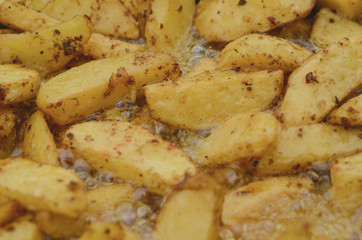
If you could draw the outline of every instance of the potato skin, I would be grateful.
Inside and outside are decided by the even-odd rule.
[[[225,48],[220,52],[218,60],[217,69],[234,69],[238,67],[243,71],[252,71],[266,69],[281,69],[287,74],[291,73],[296,68],[302,64],[306,59],[312,55],[311,51],[287,40],[266,35],[256,34],[249,34],[237,39],[225,46]]]
[[[40,85],[41,79],[40,73],[34,70],[25,67],[20,65],[12,64],[2,64],[0,67],[0,105],[6,105],[15,104],[27,101],[35,96],[37,92]]]
[[[328,122],[333,124],[337,124],[349,126],[362,126],[362,95],[353,98],[349,100],[344,104],[340,107],[332,112],[328,118]]]
[[[294,126],[321,122],[326,115],[335,107],[338,106],[339,102],[362,84],[361,72],[362,60],[361,54],[362,44],[362,35],[359,36],[346,38],[313,55],[291,74],[288,80],[288,87],[283,101],[278,111],[278,115],[285,124],[289,126]]]
[[[281,91],[284,77],[282,70],[272,71],[265,71],[250,73],[238,73],[234,71],[210,72],[188,78],[181,78],[177,81],[167,81],[149,85],[144,87],[147,102],[151,110],[151,115],[155,118],[161,121],[180,128],[197,130],[202,129],[209,128],[224,121],[228,118],[237,114],[245,112],[261,110],[268,106]]]
[[[252,32],[265,32],[292,21],[303,18],[309,15],[315,4],[315,0],[275,0],[253,1],[246,1],[244,5],[239,4],[240,0],[231,0],[227,1],[221,0],[215,0],[211,1],[207,0],[201,0],[198,7],[197,13],[194,19],[194,25],[202,37],[211,42],[229,42],[236,39],[241,36]]]

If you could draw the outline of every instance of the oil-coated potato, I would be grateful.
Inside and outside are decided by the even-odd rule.
[[[10,200],[0,205],[0,227],[4,227],[6,225],[10,223],[18,217],[24,214],[25,213],[24,209],[19,202],[14,200]]]
[[[76,217],[83,213],[86,207],[85,193],[82,181],[74,173],[62,168],[43,164],[20,158],[10,158],[0,161],[0,194],[16,200],[29,210],[47,210],[56,213],[62,214],[71,217]]]
[[[20,220],[14,222],[8,225],[1,229],[0,230],[0,240],[44,240],[46,239],[37,226],[37,225],[28,220],[24,219],[20,219]]]
[[[185,174],[194,174],[196,171],[195,167],[187,155],[173,144],[165,141],[153,135],[147,130],[142,127],[125,122],[114,120],[109,121],[91,122],[82,123],[71,126],[66,132],[64,136],[63,143],[70,148],[77,154],[84,158],[90,165],[96,169],[106,171],[121,179],[137,181],[142,183],[148,187],[153,191],[160,193],[168,192],[170,188],[184,179]]]
[[[40,85],[41,79],[40,74],[36,71],[25,67],[20,65],[12,64],[4,64],[0,66],[0,105],[14,104],[24,102],[34,97],[36,94]]]
[[[267,0],[259,1],[222,0],[201,0],[198,7],[197,14],[194,20],[194,25],[202,37],[209,41],[220,42],[228,42],[236,39],[246,34],[253,32],[265,32],[278,27],[289,22],[306,17],[310,12],[314,6],[316,0]]]
[[[319,6],[326,7],[336,10],[343,15],[353,20],[359,16],[362,12],[362,1],[358,0],[318,0],[317,3]]]
[[[124,233],[122,228],[118,223],[106,222],[93,222],[92,221],[86,230],[78,240],[124,240]]]
[[[218,128],[207,138],[198,143],[196,150],[201,159],[199,163],[203,165],[219,165],[234,162],[248,161],[253,158],[262,156],[273,143],[278,136],[281,129],[281,125],[275,117],[269,114],[260,112],[253,112],[251,113],[245,113],[237,115],[224,123]]]
[[[346,38],[334,44],[312,56],[291,74],[288,80],[288,87],[283,101],[278,114],[286,125],[293,126],[319,122],[344,98],[351,92],[362,84],[362,35],[355,37]]]
[[[287,73],[291,73],[296,68],[302,64],[306,59],[312,55],[311,51],[287,40],[271,36],[258,34],[248,34],[228,44],[219,54],[217,69],[234,69],[238,67],[243,71],[252,71],[266,69],[280,69]]]
[[[79,53],[80,49],[88,40],[91,34],[89,22],[85,17],[77,17],[72,20],[49,27],[40,28],[35,31],[16,34],[4,34],[0,35],[0,63],[12,63],[23,64],[44,74],[58,70],[65,66],[69,61]]]
[[[326,162],[331,159],[347,154],[354,153],[362,150],[362,130],[358,129],[346,129],[342,127],[324,124],[312,124],[310,125],[296,126],[283,129],[276,141],[269,151],[258,160],[255,160],[252,165],[257,174],[262,175],[269,175],[277,173],[284,173],[288,172],[299,171],[317,161],[322,161]]]
[[[14,109],[6,108],[0,108],[0,140],[4,140],[8,138],[11,134],[17,122],[17,113]]]
[[[192,68],[185,74],[182,76],[185,78],[196,76],[203,73],[208,71],[210,72],[214,71],[217,65],[217,63],[214,59],[210,58],[205,58],[196,63],[194,67]]]
[[[176,82],[172,81],[161,82],[144,87],[147,102],[151,110],[151,114],[154,118],[180,128],[193,129],[202,129],[209,128],[213,125],[218,124],[232,116],[244,112],[261,110],[268,106],[281,91],[283,83],[283,71],[279,70],[275,71],[263,71],[252,73],[239,73],[231,70],[217,73],[207,73],[187,78],[182,78]]]
[[[349,100],[344,104],[340,107],[332,112],[328,118],[328,122],[335,124],[338,124],[350,126],[361,126],[362,124],[362,95],[360,95],[356,97]]]

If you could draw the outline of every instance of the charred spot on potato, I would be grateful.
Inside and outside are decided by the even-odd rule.
[[[78,190],[79,188],[80,190],[80,185],[77,183],[73,181],[72,182],[71,180],[67,186],[70,191],[74,192]]]
[[[267,19],[271,25],[276,25],[276,19],[274,17],[270,16],[268,17],[267,18]]]
[[[318,82],[317,78],[313,75],[313,72],[309,72],[306,76],[306,83],[308,84],[314,82],[318,83]]]
[[[239,0],[238,4],[236,5],[238,6],[242,6],[246,4],[247,3],[246,0]]]

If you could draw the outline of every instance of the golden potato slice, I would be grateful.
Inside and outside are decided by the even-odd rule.
[[[91,56],[95,59],[107,58],[114,57],[120,57],[128,53],[132,52],[141,51],[145,48],[140,45],[132,43],[129,43],[115,39],[110,38],[98,33],[93,33],[90,38],[88,42],[84,46],[83,54]]]
[[[318,6],[322,7],[326,7],[337,10],[337,11],[341,13],[347,17],[353,20],[359,16],[362,12],[362,2],[359,0],[318,0],[317,2]]]
[[[83,213],[86,207],[85,192],[82,181],[76,175],[65,169],[49,165],[40,164],[26,159],[18,158],[12,159],[10,158],[0,161],[0,194],[17,200],[25,207],[30,210],[48,210],[56,213],[63,214],[70,217],[76,217]]]
[[[4,228],[0,229],[0,240],[44,240],[46,239],[37,226],[33,223],[28,220],[23,219],[25,220],[20,220],[12,223],[8,225]]]
[[[108,107],[115,103],[122,98],[128,98],[134,102],[136,93],[134,77],[129,75],[123,66],[124,64],[121,59],[101,59],[92,61],[64,72],[52,78],[44,85],[40,88],[37,100],[37,105],[44,113],[49,115],[57,124],[62,125],[67,124],[82,119],[103,108]]]
[[[219,54],[217,69],[234,69],[238,67],[243,71],[252,71],[264,69],[281,69],[286,73],[291,73],[296,68],[302,64],[306,59],[312,55],[311,51],[287,40],[271,36],[258,34],[248,34],[228,44]]]
[[[331,178],[332,184],[330,191],[332,202],[340,207],[349,211],[353,211],[362,206],[362,178],[361,174],[362,168],[362,153],[354,155],[345,157],[334,160],[331,166],[330,171]]]
[[[47,27],[39,29],[37,31],[18,34],[4,34],[0,35],[0,44],[3,48],[0,48],[0,63],[14,63],[23,64],[32,68],[44,74],[58,70],[63,67],[78,53],[80,48],[88,41],[91,33],[88,20],[84,17],[77,17],[69,21],[51,27]]]
[[[210,58],[205,58],[200,61],[184,75],[182,76],[185,78],[193,77],[208,71],[210,72],[214,71],[217,65],[216,61],[214,59]]]
[[[133,180],[143,183],[153,191],[160,193],[167,191],[173,186],[184,179],[185,174],[194,174],[196,171],[195,167],[187,155],[173,144],[156,137],[142,127],[125,122],[114,120],[99,122],[89,122],[77,124],[72,126],[66,131],[63,143],[72,149],[72,151],[81,156],[93,167],[100,170],[106,171],[117,177],[127,180]]]
[[[122,203],[127,201],[127,202],[132,200],[132,194],[135,189],[130,184],[121,184],[106,186],[102,186],[97,188],[93,190],[87,191],[86,195],[87,199],[87,215],[96,217],[101,219],[103,214],[109,210],[115,210],[117,206]]]
[[[276,141],[269,151],[258,160],[253,161],[254,170],[260,175],[268,175],[278,173],[283,173],[297,171],[301,170],[316,161],[322,161],[326,162],[332,158],[336,158],[345,154],[354,153],[362,150],[362,130],[358,129],[351,129],[347,130],[342,127],[324,124],[313,124],[309,125],[291,127],[283,129]]]
[[[239,113],[260,110],[271,104],[273,100],[281,91],[283,83],[283,71],[279,70],[275,71],[263,71],[252,73],[238,73],[234,71],[227,71],[216,73],[209,73],[187,78],[181,78],[178,82],[170,81],[157,83],[144,87],[147,102],[151,110],[151,115],[157,119],[180,128],[195,129],[201,129],[208,128],[215,124],[218,124],[228,118]]]
[[[266,218],[270,215],[283,214],[279,204],[282,204],[284,209],[289,212],[288,205],[291,205],[293,199],[296,200],[301,194],[301,190],[304,189],[313,190],[313,183],[310,179],[304,178],[282,177],[277,177],[275,178],[270,178],[263,180],[256,181],[240,187],[226,194],[224,200],[222,214],[222,220],[223,224],[234,229],[237,233],[237,229],[236,225],[254,221],[259,221],[262,216]]]
[[[16,117],[17,112],[13,109],[7,108],[0,108],[0,139],[3,140],[4,140],[9,137],[13,130],[17,121],[17,115]]]
[[[201,0],[199,4],[201,9],[197,10],[197,14],[194,20],[195,27],[202,37],[209,41],[220,42],[228,42],[238,38],[245,34],[253,32],[265,32],[278,27],[289,22],[306,17],[314,7],[315,0],[274,0],[252,1],[228,0],[230,1],[218,0],[209,1],[207,0]]]
[[[340,40],[345,37],[348,37],[362,35],[362,26],[355,22],[341,17],[333,12],[332,10],[325,8],[320,10],[314,23],[313,28],[311,34],[311,42],[320,47],[325,47]]]
[[[20,30],[33,30],[40,27],[51,26],[59,23],[59,21],[50,17],[47,15],[34,11],[30,11],[29,9],[22,5],[10,0],[0,0],[0,23],[13,29]]]
[[[292,126],[320,122],[337,104],[353,90],[362,84],[362,80],[361,76],[362,72],[361,68],[362,64],[362,35],[356,37],[346,38],[334,44],[312,56],[290,75],[286,94],[279,110],[278,114],[286,125]]]
[[[243,113],[233,117],[224,123],[218,128],[207,138],[198,143],[195,149],[201,159],[199,163],[203,165],[219,165],[239,161],[246,161],[256,157],[262,156],[272,144],[277,137],[281,129],[281,125],[275,117],[269,114],[258,112],[253,112],[251,113]]]
[[[61,21],[67,21],[76,16],[81,16],[86,15],[93,24],[93,31],[118,37],[130,39],[138,39],[139,33],[137,22],[120,1],[116,0],[84,0],[80,1],[68,0],[53,0],[48,2],[45,6],[40,9],[41,12]],[[32,4],[36,5],[39,0],[32,0]]]
[[[174,55],[175,56],[180,56],[181,52],[191,40],[191,30],[195,7],[195,0],[175,0],[171,1],[157,0],[153,0],[151,14],[149,15],[146,23],[145,34],[146,41],[148,46],[162,52]]]
[[[56,239],[67,239],[71,237],[79,236],[83,232],[85,228],[85,223],[83,217],[77,218],[72,218],[57,214],[52,213],[47,211],[38,211],[35,216],[34,221],[40,229],[44,233],[49,236]]]
[[[40,85],[41,79],[40,74],[36,71],[25,67],[20,65],[12,64],[4,64],[0,66],[0,104],[14,104],[24,102],[34,97],[36,94]]]
[[[10,223],[18,217],[24,214],[25,213],[24,209],[25,210],[18,202],[14,200],[11,200],[7,202],[0,205],[0,227],[4,227],[6,225]]]
[[[223,198],[223,191],[221,185],[211,176],[205,174],[201,174],[188,179],[182,184],[179,185],[167,199],[157,219],[154,231],[152,236],[152,240],[162,240],[166,239],[179,240],[191,239],[204,240],[217,240],[219,231],[220,223],[219,224],[221,206]]]
[[[49,129],[46,121],[43,115],[39,110],[32,115],[28,121],[24,135],[23,147],[23,151],[25,155],[30,159],[37,162],[49,164],[54,165],[60,165],[59,157],[54,139],[52,134]]]
[[[92,222],[88,227],[81,237],[77,240],[124,240],[124,233],[122,228],[118,223],[104,222]]]
[[[361,126],[362,124],[362,95],[360,95],[356,97],[349,100],[344,104],[340,107],[332,112],[328,118],[328,122],[335,124],[338,124],[352,126]]]
[[[151,0],[122,0],[122,2],[125,6],[132,14],[132,15],[136,17],[139,15],[143,15],[148,8],[149,8],[151,4]]]

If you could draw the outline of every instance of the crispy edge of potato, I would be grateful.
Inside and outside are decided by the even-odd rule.
[[[349,100],[340,107],[333,111],[328,118],[328,122],[330,123],[343,125],[350,126],[361,126],[362,124],[362,94],[359,95]]]
[[[362,2],[359,0],[347,0],[349,1],[343,0],[318,0],[317,2],[317,6],[323,7],[327,7],[333,9],[334,9],[341,13],[347,17],[352,20],[356,18],[362,14]]]
[[[22,240],[45,240],[45,237],[41,232],[37,226],[37,225],[30,221],[27,217],[23,217],[18,219],[10,224],[1,229],[0,230],[0,240],[7,240],[11,239]]]
[[[217,63],[214,59],[210,58],[205,58],[203,59],[197,63],[185,74],[182,76],[185,78],[193,77],[206,72],[210,72],[214,71],[217,65]]]
[[[25,212],[25,210],[19,202],[15,200],[10,200],[0,205],[0,227],[4,227],[6,225],[10,223],[18,217],[24,214]]]
[[[92,222],[87,228],[83,234],[78,240],[101,240],[99,239],[106,240],[123,240],[124,238],[124,232],[122,226],[117,223],[109,222]]]
[[[4,108],[0,109],[0,140],[4,140],[8,138],[12,132],[17,122],[17,114],[15,110],[10,108]],[[0,89],[0,93],[1,95],[1,91]]]

